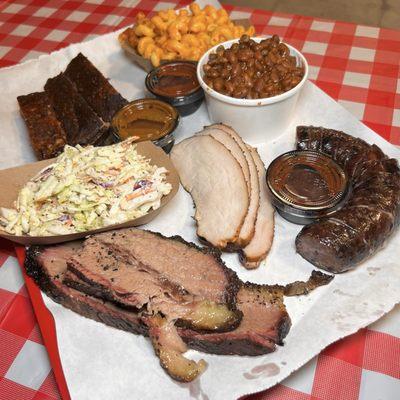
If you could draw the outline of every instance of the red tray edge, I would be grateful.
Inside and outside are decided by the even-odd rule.
[[[47,350],[56,381],[62,400],[71,400],[67,385],[63,371],[57,344],[57,336],[54,318],[45,305],[42,296],[41,291],[32,278],[27,275],[24,267],[25,253],[25,248],[21,246],[15,246],[16,253],[30,298],[39,326],[43,339],[44,344]]]

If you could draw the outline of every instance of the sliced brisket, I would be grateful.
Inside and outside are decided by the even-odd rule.
[[[290,319],[283,302],[283,291],[280,289],[275,290],[266,285],[258,285],[250,283],[243,284],[238,292],[237,301],[237,308],[243,312],[243,317],[241,323],[238,328],[231,332],[219,333],[211,333],[206,335],[189,330],[182,330],[180,333],[182,338],[190,347],[198,350],[215,354],[233,354],[253,356],[264,354],[274,351],[277,344],[282,344],[284,338],[287,334],[291,324]]]
[[[161,274],[171,282],[175,282],[189,292],[219,303],[226,303],[234,305],[237,291],[239,289],[237,276],[231,269],[227,268],[221,259],[219,251],[211,248],[201,248],[192,243],[188,243],[178,236],[167,238],[158,233],[137,229],[128,229],[112,232],[106,232],[98,235],[94,238],[105,247],[130,259],[135,259],[143,265],[150,266],[156,273]]]
[[[44,292],[55,301],[81,315],[116,328],[137,334],[147,335],[148,327],[141,320],[138,314],[133,312],[127,311],[113,304],[85,294],[66,285],[63,282],[67,268],[67,262],[81,246],[83,242],[72,242],[67,244],[45,247],[33,246],[28,249],[26,254],[25,267],[28,275],[32,277]]]
[[[244,315],[238,328],[229,332],[202,334],[189,329],[179,331],[182,338],[191,348],[210,353],[226,355],[231,354],[253,356],[264,354],[274,351],[277,344],[282,346],[284,337],[288,334],[291,324],[290,318],[283,303],[283,296],[295,296],[307,294],[316,288],[327,284],[333,279],[333,275],[328,275],[314,270],[307,281],[297,281],[284,286],[278,285],[260,285],[248,282],[242,284],[237,296],[237,307]]]
[[[198,282],[199,286],[189,285],[181,279],[177,267],[183,263],[176,257],[175,274],[172,268],[168,268],[168,262],[156,264],[160,257],[153,257],[150,252],[144,255],[139,252],[152,242],[156,242],[161,252],[163,242],[169,244],[170,253],[176,251],[178,256],[183,247],[183,243],[168,240],[150,232],[131,230],[117,233],[111,239],[112,243],[122,242],[120,235],[131,237],[132,242],[127,241],[129,251],[139,250],[136,257],[130,254],[124,254],[122,250],[115,251],[112,246],[103,242],[102,236],[107,243],[107,234],[98,235],[87,240],[82,247],[68,262],[68,274],[65,283],[75,288],[79,288],[87,293],[118,304],[138,310],[149,315],[160,313],[170,320],[180,319],[180,325],[186,325],[205,330],[231,330],[239,324],[242,315],[235,309],[234,299],[232,299],[230,310],[225,304],[225,290],[232,290],[234,283],[225,278],[224,272],[219,275],[220,281],[214,287],[214,292],[204,290],[202,286],[207,286],[206,282],[202,282],[204,274],[201,267],[192,269],[192,279]],[[192,248],[191,253],[199,265],[206,265],[217,274],[221,267],[225,268],[220,260]],[[214,307],[213,318],[207,320],[203,317],[199,323],[197,313],[206,312],[207,307]],[[74,279],[74,275],[81,281],[86,283],[85,288]],[[236,275],[232,275],[231,279],[237,281]]]
[[[297,294],[312,290],[317,283],[324,284],[329,281],[325,275],[314,277],[310,285],[299,282],[294,284],[298,289],[279,286],[256,285],[239,281],[234,272],[228,269],[213,250],[200,248],[177,237],[167,238],[155,233],[132,228],[98,235],[82,241],[46,247],[32,246],[27,251],[25,266],[28,273],[51,298],[79,314],[122,330],[150,336],[156,353],[162,365],[173,378],[184,381],[193,380],[204,368],[204,361],[195,362],[185,358],[186,345],[206,352],[220,354],[255,355],[264,354],[274,350],[277,343],[281,344],[290,327],[290,320],[283,303],[283,294]],[[242,315],[240,325],[231,324],[226,332],[218,331],[226,316],[226,310],[232,311],[234,315]],[[185,318],[191,319],[190,324],[182,318],[176,321],[170,316],[192,304],[193,297],[196,301],[202,299]]]

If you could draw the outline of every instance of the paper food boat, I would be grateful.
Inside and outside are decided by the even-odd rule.
[[[151,141],[136,143],[138,154],[142,155],[151,160],[151,164],[166,168],[168,172],[166,179],[171,185],[172,189],[169,194],[161,198],[161,204],[158,209],[150,211],[144,216],[118,224],[109,225],[102,228],[71,234],[64,235],[44,236],[12,235],[7,233],[0,229],[0,236],[14,242],[25,245],[37,244],[43,245],[59,243],[79,239],[89,235],[110,230],[147,224],[157,216],[165,205],[175,196],[179,187],[179,178],[175,169],[169,158],[163,150],[154,145]],[[12,208],[20,190],[25,184],[41,170],[48,165],[54,162],[54,159],[49,159],[13,168],[0,170],[0,186],[2,189],[0,192],[0,207]]]

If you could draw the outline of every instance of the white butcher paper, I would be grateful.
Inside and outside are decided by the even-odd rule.
[[[330,344],[368,325],[390,311],[400,300],[399,229],[378,253],[352,271],[336,276],[330,284],[319,288],[307,296],[284,298],[293,325],[283,345],[273,353],[256,357],[222,356],[205,354],[191,350],[186,355],[195,359],[204,358],[208,364],[207,370],[194,382],[187,384],[174,382],[161,368],[148,339],[111,328],[78,315],[60,306],[44,295],[44,302],[55,318],[60,357],[71,397],[75,400],[94,399],[167,399],[171,400],[192,399],[234,399],[246,394],[264,390],[283,380]],[[23,64],[0,70],[1,167],[5,168],[34,161],[25,126],[18,109],[16,96],[42,90],[46,80],[64,70],[69,61],[80,51],[89,58],[122,94],[129,100],[145,96],[144,85],[145,72],[130,62],[120,49],[115,32],[84,43],[72,45],[57,52]],[[400,151],[364,125],[309,81],[304,88],[291,125],[278,140],[258,147],[265,165],[280,154],[294,148],[295,127],[300,124],[313,124],[341,130],[379,146],[387,155],[399,159]],[[247,271],[241,266],[235,254],[227,254],[222,257],[229,267],[236,271],[241,279],[259,283],[280,284],[307,279],[314,267],[295,252],[295,238],[301,227],[287,222],[277,215],[274,242],[267,260],[256,270]],[[190,195],[180,188],[179,192],[154,221],[143,228],[158,231],[166,235],[180,235],[187,240],[197,243],[193,218],[194,211]],[[195,114],[183,118],[176,132],[177,142],[210,124],[204,103]],[[268,139],[268,125],[264,136]]]

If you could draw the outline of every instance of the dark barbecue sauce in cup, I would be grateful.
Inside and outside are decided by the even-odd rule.
[[[272,202],[282,216],[289,221],[300,224],[307,224],[315,220],[326,216],[340,209],[346,200],[348,192],[348,179],[344,171],[334,160],[319,152],[308,151],[291,151],[280,156],[271,163],[267,171],[267,185],[271,193]]]
[[[160,68],[157,74],[157,81],[153,88],[153,92],[158,95],[175,97],[181,95],[187,95],[193,92],[199,88],[199,83],[196,76],[193,72],[193,68],[189,68],[185,65],[180,65],[178,68],[175,64],[171,66],[164,66]]]
[[[196,73],[196,63],[180,61],[164,64],[152,70],[145,78],[146,88],[155,96],[161,100],[167,102],[177,108],[180,114],[184,116],[191,114],[198,109],[204,97],[204,93],[198,81]]]

